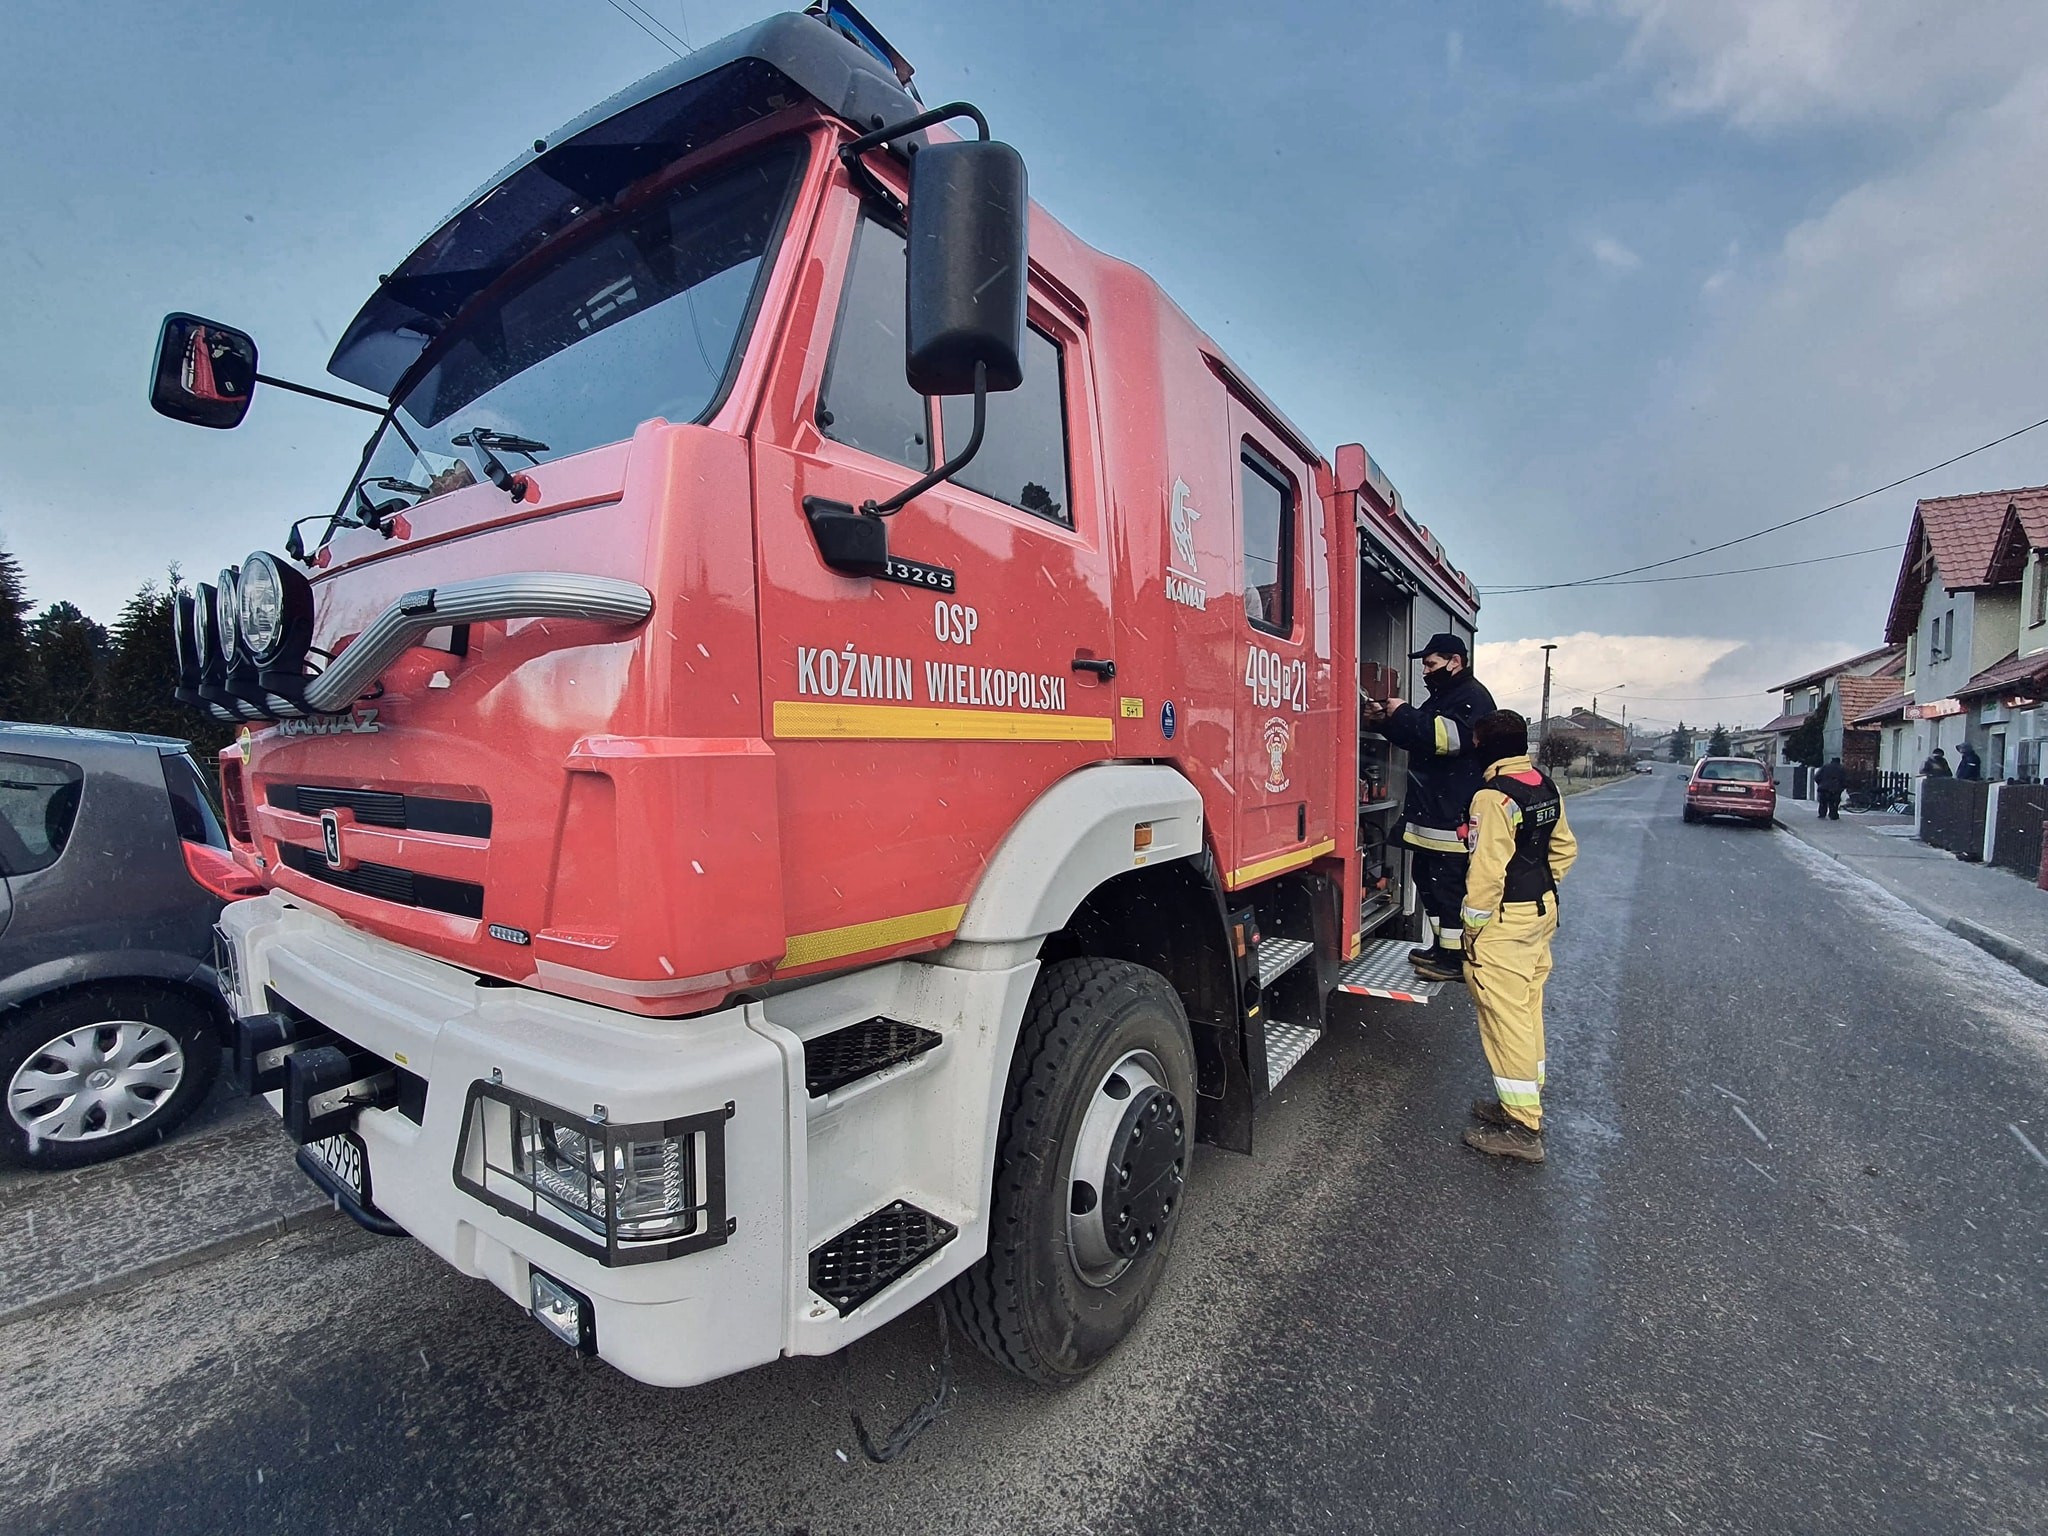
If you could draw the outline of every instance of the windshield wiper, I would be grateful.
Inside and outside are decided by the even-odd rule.
[[[472,448],[476,453],[486,477],[514,500],[522,500],[530,483],[524,475],[510,472],[491,450],[496,448],[526,456],[530,462],[538,462],[537,455],[548,450],[547,444],[511,434],[502,433],[479,425],[450,438],[451,445]]]

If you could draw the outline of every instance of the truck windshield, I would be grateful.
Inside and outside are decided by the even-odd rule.
[[[513,469],[628,438],[643,420],[698,421],[717,403],[744,336],[760,279],[767,267],[801,151],[789,144],[760,157],[692,179],[564,249],[560,257],[464,313],[450,336],[435,339],[427,366],[401,391],[393,418],[379,432],[358,483],[373,506],[392,496],[422,500],[481,480],[479,446],[495,452]]]

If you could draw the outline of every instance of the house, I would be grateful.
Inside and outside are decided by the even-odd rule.
[[[2048,723],[2042,719],[2041,699],[2048,696],[2048,490],[2012,492],[1992,561],[1991,576],[2001,582],[2019,582],[2018,612],[2014,651],[1974,675],[1956,691],[1973,725],[1971,738],[1983,762],[1985,778],[2040,782]]]
[[[1762,728],[1751,729],[1737,728],[1729,731],[1732,755],[1752,757],[1774,769],[1778,766],[1782,733]]]
[[[1898,678],[1904,667],[1904,648],[1889,643],[1776,686],[1783,697],[1782,712],[1759,731],[1778,744],[1764,760],[1774,765],[1784,758],[1783,740],[1806,724],[1811,713],[1824,707],[1821,762],[1840,757],[1851,772],[1869,772],[1879,767],[1880,735],[1858,728],[1857,717],[1899,689]]]
[[[1903,723],[1896,731],[1886,728],[1892,759],[1884,767],[1914,770],[1939,745],[1953,764],[1960,743],[1969,738],[1991,769],[1990,751],[1995,744],[1998,773],[2004,772],[2011,711],[1997,668],[2018,658],[2024,562],[2014,560],[2008,519],[2024,522],[2018,507],[2048,507],[2048,486],[1925,499],[1916,504],[1885,630],[1886,642],[1905,647]],[[1880,701],[1864,712],[1868,718],[1887,701]]]
[[[1619,758],[1630,755],[1629,735],[1624,725],[1581,706],[1572,710],[1569,715],[1552,717],[1539,723],[1539,739],[1547,743],[1568,739],[1572,741],[1575,755],[1595,755]],[[1553,746],[1549,750],[1555,752],[1562,749]]]

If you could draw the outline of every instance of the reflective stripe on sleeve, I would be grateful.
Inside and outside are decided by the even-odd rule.
[[[1498,1099],[1504,1106],[1534,1110],[1540,1107],[1539,1082],[1513,1079],[1496,1076],[1495,1080]]]
[[[1464,926],[1468,929],[1477,929],[1484,926],[1493,916],[1493,912],[1465,907],[1460,910]]]
[[[1435,720],[1435,750],[1440,755],[1454,755],[1461,751],[1463,746],[1462,734],[1457,723],[1439,714]]]
[[[1469,852],[1466,842],[1459,832],[1449,829],[1429,827],[1411,823],[1404,829],[1403,840],[1408,845],[1433,851],[1464,854]]]

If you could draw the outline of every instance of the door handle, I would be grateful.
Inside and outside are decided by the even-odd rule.
[[[1113,680],[1116,674],[1116,665],[1113,659],[1101,659],[1085,657],[1075,657],[1070,664],[1071,670],[1091,672],[1103,681]]]

